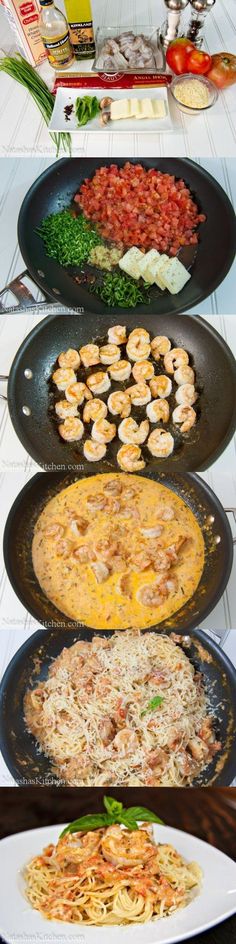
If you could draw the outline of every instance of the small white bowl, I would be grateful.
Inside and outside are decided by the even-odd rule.
[[[180,110],[186,114],[193,115],[200,114],[210,109],[216,102],[218,98],[218,91],[214,84],[207,78],[207,76],[190,73],[185,74],[174,77],[170,86],[170,90],[173,100]],[[196,108],[180,103],[175,94],[175,90],[179,87],[177,86],[187,81],[189,82],[193,80],[198,80],[203,86],[207,88],[209,95],[209,101],[207,105],[199,108]]]

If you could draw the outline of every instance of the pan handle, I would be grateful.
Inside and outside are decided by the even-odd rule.
[[[15,278],[0,291],[0,314],[20,314],[30,308],[36,308],[36,314],[44,311],[49,314],[48,309],[52,309],[52,313],[54,313],[54,305],[45,301],[45,295],[43,301],[37,301],[28,287],[23,281],[27,276],[34,286],[34,283],[27,269],[26,269]],[[10,291],[18,303],[16,305],[5,307],[1,300],[1,298]]]
[[[230,513],[234,515],[233,516],[235,524],[236,524],[236,507],[227,507],[224,509],[226,513]],[[236,536],[233,536],[233,533],[232,536],[233,544],[236,545]]]
[[[0,382],[4,382],[8,381],[8,375],[4,375],[0,374]],[[7,402],[7,396],[4,396],[6,395],[0,393],[0,399],[1,399]]]

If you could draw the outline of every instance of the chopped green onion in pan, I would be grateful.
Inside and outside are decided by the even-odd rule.
[[[55,259],[60,264],[64,266],[73,265],[80,265],[88,259],[90,252],[93,247],[101,242],[100,236],[93,227],[81,214],[77,216],[73,216],[69,210],[62,210],[61,212],[52,215],[42,220],[39,228],[37,232],[43,240],[47,255]]]
[[[119,306],[120,307],[129,308],[136,307],[137,304],[143,303],[145,304],[150,303],[150,297],[148,294],[145,283],[143,288],[132,279],[115,272],[113,273],[108,273],[104,278],[102,285],[97,284],[93,284],[90,290],[100,295],[102,301],[111,307]]]

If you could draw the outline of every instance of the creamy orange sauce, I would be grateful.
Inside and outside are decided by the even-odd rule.
[[[47,503],[36,524],[32,547],[33,567],[40,585],[45,594],[63,614],[94,629],[107,629],[144,628],[159,623],[168,618],[192,597],[198,585],[204,566],[204,542],[202,532],[194,515],[187,505],[172,490],[147,478],[119,473],[95,475],[77,482],[63,490]],[[155,541],[157,555],[173,546],[180,538],[185,539],[168,573],[158,572],[158,568],[153,561],[144,569],[139,568],[140,556],[149,555]],[[168,579],[174,580],[174,587],[158,605],[146,605],[137,598],[137,593],[143,586],[154,585],[159,580],[165,584]],[[109,571],[102,583],[98,583],[93,569],[93,562],[100,559],[100,542],[108,541],[108,554],[105,567]],[[160,525],[161,534],[153,539],[142,533],[142,529],[152,529]],[[91,561],[83,563],[75,556],[81,546],[86,554],[91,554]],[[121,490],[117,496],[108,495],[106,489],[110,481]],[[172,520],[164,520],[166,511],[171,508]],[[75,533],[77,520],[80,529],[82,519],[83,534]],[[91,505],[94,501],[99,505],[105,502],[104,507],[92,509]]]

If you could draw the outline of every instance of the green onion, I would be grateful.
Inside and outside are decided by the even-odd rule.
[[[99,236],[93,226],[80,214],[74,218],[70,211],[65,209],[42,220],[39,228],[37,231],[39,236],[43,239],[45,246],[46,254],[55,259],[60,264],[64,266],[73,265],[80,265],[88,259],[91,249],[101,241]]]
[[[93,830],[111,825],[115,823],[124,825],[130,830],[138,830],[138,821],[163,824],[163,822],[155,813],[144,807],[136,807],[124,808],[123,804],[111,797],[103,797],[103,803],[107,812],[103,813],[86,815],[74,821],[63,830],[60,836],[61,839],[67,833],[72,834],[81,831]]]
[[[119,306],[125,308],[133,308],[142,303],[149,304],[150,300],[145,283],[143,288],[134,280],[116,272],[112,273],[108,273],[104,278],[102,285],[94,284],[91,286],[90,290],[100,295],[102,301],[111,307]]]
[[[20,53],[16,53],[15,57],[5,57],[0,60],[0,71],[4,72],[27,89],[29,93],[38,107],[43,117],[46,124],[48,125],[54,108],[54,97],[43,80],[34,69]],[[71,135],[63,132],[59,133],[49,132],[55,146],[57,157],[61,147],[71,155]]]

